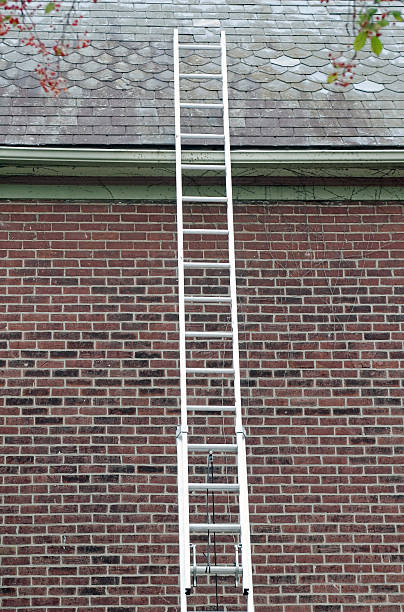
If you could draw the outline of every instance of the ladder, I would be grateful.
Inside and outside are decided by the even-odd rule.
[[[187,612],[190,593],[199,592],[196,577],[209,574],[216,579],[216,598],[218,577],[233,576],[236,586],[241,586],[241,596],[247,612],[254,612],[246,460],[245,431],[242,424],[237,309],[230,144],[227,83],[226,38],[222,30],[219,43],[180,43],[178,30],[174,30],[175,141],[176,145],[176,186],[177,208],[179,321],[180,385],[181,423],[177,430],[179,542],[180,562],[180,612]],[[237,522],[193,522],[190,496],[199,492],[203,495],[230,494],[234,496],[238,517]],[[191,367],[188,361],[189,343],[197,339],[208,342],[216,338],[216,342],[230,342],[231,367]],[[232,442],[194,443],[190,441],[189,417],[199,411],[207,415],[208,426],[204,432],[204,441],[211,433],[217,436],[217,425],[209,426],[210,414],[233,415],[231,429]],[[209,465],[213,465],[213,454],[219,455],[219,463],[233,457],[236,483],[213,482],[213,477],[205,482],[193,482],[189,474],[189,467],[197,454],[205,454]],[[231,406],[224,400],[212,406],[207,398],[188,399],[189,378],[196,375],[209,378],[226,377],[232,390]],[[221,133],[200,133],[181,131],[181,114],[188,109],[220,109]],[[190,171],[216,171],[224,182],[224,194],[220,196],[186,195],[183,177]],[[211,309],[227,307],[231,330],[197,331],[187,321],[187,312],[190,307],[203,310],[207,305]],[[223,217],[225,228],[219,229],[193,226],[184,227],[184,209],[188,204],[205,206],[220,205],[227,210]],[[231,534],[238,540],[233,557],[223,564],[210,563],[210,552],[203,553],[208,562],[200,563],[197,559],[203,534],[213,535],[215,548],[222,538]],[[201,245],[206,240],[226,240],[226,261],[209,261],[201,257],[188,259],[184,255],[184,242],[192,235],[198,235]],[[216,50],[221,69],[216,72],[181,73],[182,52],[195,49]],[[202,288],[202,294],[194,295],[189,293],[190,286],[186,284],[187,275],[196,269],[203,275],[206,270],[216,270],[227,275],[226,295],[214,293],[209,296],[210,286]],[[210,163],[208,154],[201,163],[183,163],[182,144],[197,139],[208,140],[221,147],[224,164]],[[181,101],[181,85],[184,80],[200,81],[205,79],[218,80],[218,99],[201,101]],[[190,115],[188,125],[193,120]],[[229,611],[224,601],[225,611]]]

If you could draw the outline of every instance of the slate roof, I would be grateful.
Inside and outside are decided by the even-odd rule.
[[[349,1],[331,0],[333,13],[319,0],[259,0],[255,2],[240,0],[160,0],[140,2],[111,0],[98,0],[97,4],[85,1],[79,2],[92,42],[90,47],[72,55],[64,62],[65,74],[69,84],[68,92],[56,99],[45,96],[31,70],[36,61],[28,50],[21,50],[11,38],[0,42],[0,145],[101,146],[173,146],[172,34],[175,27],[179,27],[184,41],[217,41],[219,28],[226,29],[228,44],[229,85],[232,145],[238,147],[317,147],[404,146],[404,28],[399,24],[387,39],[381,58],[366,57],[357,72],[353,85],[343,90],[324,83],[330,70],[328,53],[341,48],[341,40],[347,40],[344,15],[349,5]],[[213,55],[203,51],[195,51],[189,54],[183,70],[214,69]],[[183,91],[194,99],[217,96],[214,82],[206,81],[200,85],[190,81]],[[213,128],[220,120],[214,114],[208,119]],[[45,37],[48,29],[47,18],[41,19]]]

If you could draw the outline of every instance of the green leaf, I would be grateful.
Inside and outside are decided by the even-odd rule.
[[[367,30],[363,30],[355,37],[353,45],[354,50],[357,51],[363,48],[366,43],[367,39]]]
[[[374,53],[378,56],[379,56],[383,48],[383,45],[379,37],[375,36],[374,35],[371,39],[371,48],[373,52]]]
[[[401,22],[402,20],[403,22],[402,14],[401,16],[401,11],[392,11],[391,13],[395,19],[396,20]]]
[[[327,83],[331,84],[332,83],[337,79],[337,75],[336,73],[332,73],[328,75]]]
[[[383,19],[378,22],[379,27],[385,27],[389,25],[389,21],[385,19]]]
[[[367,13],[366,12],[368,18],[370,18],[376,14],[377,13],[377,9],[376,8],[372,8],[368,10]]]
[[[55,7],[55,3],[54,2],[50,2],[46,5],[45,9],[45,13],[47,14],[53,11]]]

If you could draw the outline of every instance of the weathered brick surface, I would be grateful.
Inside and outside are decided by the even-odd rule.
[[[178,422],[175,211],[172,203],[0,203],[0,251],[4,258],[0,274],[1,307],[0,332],[2,461],[1,466],[1,556],[3,610],[175,612],[178,608],[175,429]],[[401,204],[237,204],[236,208],[236,243],[240,306],[243,393],[248,439],[252,533],[257,611],[288,612],[400,612],[404,599],[403,480],[403,326],[404,226]],[[219,223],[221,211],[193,209],[202,222]],[[218,512],[232,512],[225,497],[218,499]],[[224,246],[205,242],[206,258]],[[198,354],[212,347],[196,346],[193,358],[210,360]],[[220,396],[223,389],[207,385],[206,394]],[[214,417],[227,434],[230,421]],[[196,237],[187,247],[197,253]],[[210,324],[223,324],[224,313]],[[200,433],[204,416],[195,422]],[[224,283],[220,275],[211,282]]]

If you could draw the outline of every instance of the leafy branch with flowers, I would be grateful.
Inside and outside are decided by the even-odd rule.
[[[332,66],[332,71],[328,77],[328,83],[334,83],[339,86],[344,87],[348,86],[353,80],[358,59],[358,50],[367,49],[368,42],[373,55],[379,56],[383,49],[382,35],[385,29],[403,21],[402,12],[396,8],[392,9],[387,5],[393,0],[350,0],[350,14],[346,24],[349,31],[351,40],[345,52],[331,53],[329,55]],[[321,3],[329,4],[331,0],[320,0]]]
[[[80,32],[78,27],[83,17],[79,12],[79,0],[65,0],[51,1],[43,4],[29,0],[0,0],[0,37],[13,33],[18,33],[18,44],[33,49],[36,53],[38,63],[34,71],[38,76],[42,87],[45,92],[56,96],[66,88],[64,79],[60,74],[59,59],[68,56],[71,52],[87,47],[90,43],[87,31]],[[53,39],[45,41],[42,37],[38,25],[43,15],[60,15],[62,19],[62,26],[60,34]],[[49,29],[54,29],[52,24]],[[98,0],[92,0],[95,4]]]

